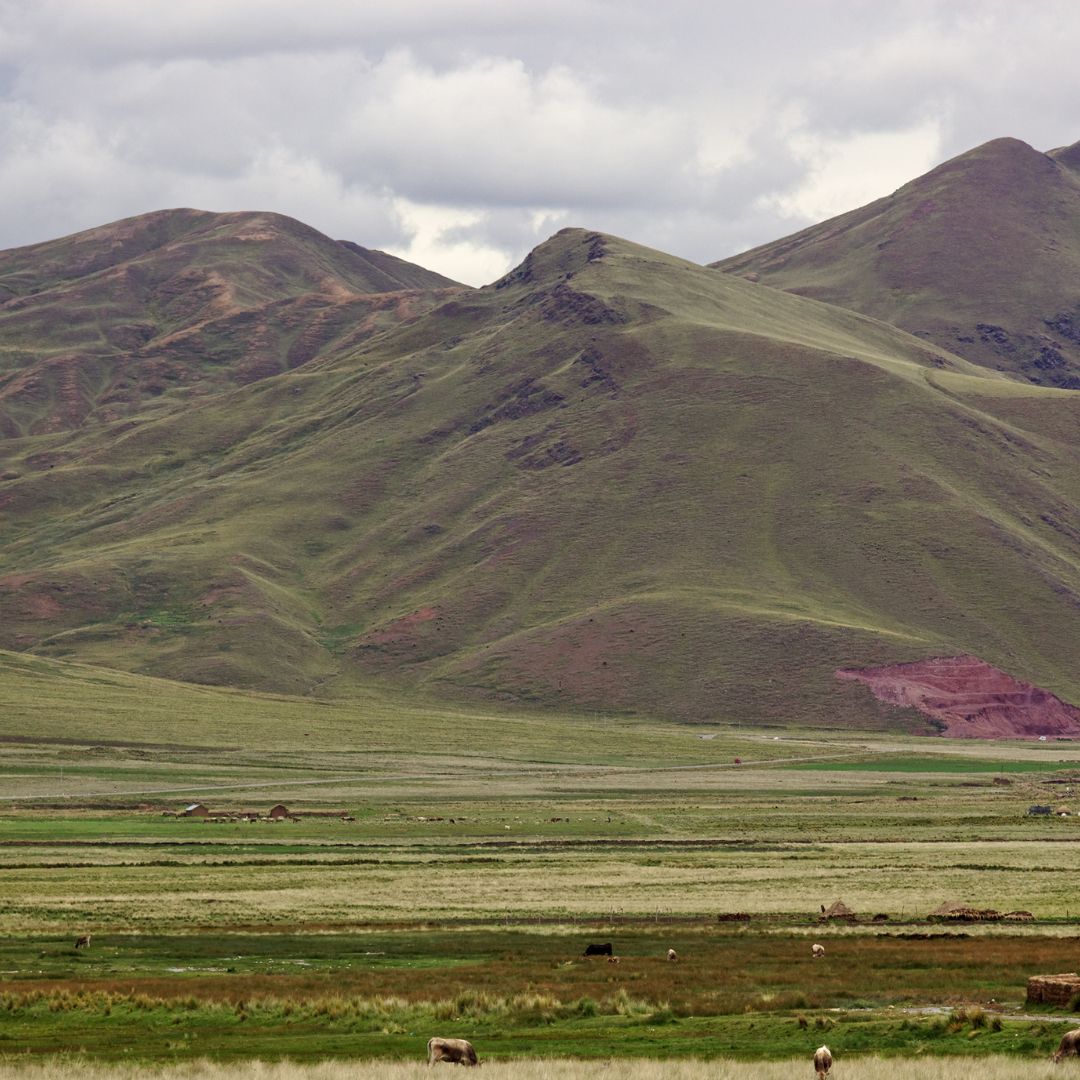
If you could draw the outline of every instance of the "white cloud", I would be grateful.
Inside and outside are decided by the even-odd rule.
[[[459,208],[416,204],[406,199],[396,199],[394,206],[409,236],[407,245],[392,245],[387,250],[393,254],[467,284],[478,286],[489,283],[504,274],[509,267],[506,251],[493,246],[467,239],[467,229],[479,223],[482,217],[480,213]]]
[[[936,121],[929,121],[910,130],[892,133],[859,133],[843,138],[830,138],[808,133],[793,135],[792,146],[797,156],[806,163],[807,171],[798,187],[786,193],[761,197],[762,206],[775,208],[784,218],[820,220],[837,215],[890,193],[912,178],[927,171],[939,162],[941,149],[940,127]]]
[[[532,73],[519,59],[485,58],[440,72],[404,50],[390,54],[373,72],[344,111],[343,141],[334,156],[351,175],[363,170],[412,198],[477,206],[574,204],[614,206],[647,198],[671,199],[679,164],[694,152],[688,123],[676,112],[656,107],[622,107],[604,102],[587,83],[561,65]]]
[[[718,258],[885,194],[942,159],[995,136],[1013,135],[1044,149],[1080,138],[1072,103],[1080,96],[1080,9],[1061,0],[1023,6],[977,0],[897,0],[886,7],[854,0],[762,0],[758,3],[622,0],[555,0],[547,5],[492,4],[484,0],[330,0],[300,9],[292,0],[94,0],[0,0],[0,246],[27,243],[168,205],[279,210],[340,238],[393,249],[461,280],[497,275],[549,232],[568,223],[612,231],[701,261]]]

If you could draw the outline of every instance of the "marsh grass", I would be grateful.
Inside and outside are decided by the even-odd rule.
[[[90,950],[75,954],[68,939],[0,939],[0,969],[10,976],[0,984],[0,1008],[21,1009],[48,999],[60,1010],[78,994],[143,995],[160,1002],[282,1001],[299,1010],[322,1000],[405,1002],[411,1007],[437,1009],[437,1019],[563,1009],[623,1014],[652,1011],[664,1004],[694,1016],[933,1004],[968,1005],[990,999],[1020,1001],[1030,972],[1066,970],[1073,944],[1067,937],[1026,935],[981,937],[938,931],[929,937],[826,935],[828,954],[825,962],[814,961],[805,935],[775,926],[766,932],[732,929],[702,921],[658,927],[649,924],[559,929],[545,934],[514,927],[460,928],[413,927],[348,933],[256,933],[105,936]],[[580,955],[597,933],[613,940],[622,962],[617,965]],[[669,943],[678,949],[682,962],[672,965],[664,959]]]
[[[1049,1054],[1061,1035],[1062,1021],[1047,1015],[1020,1022],[989,1011],[977,1001],[1018,999],[1030,964],[1060,967],[1060,939],[973,939],[941,935],[932,942],[892,938],[850,939],[851,955],[833,949],[828,963],[813,962],[802,938],[750,934],[704,935],[693,949],[679,938],[680,964],[668,964],[660,951],[661,939],[646,932],[622,933],[620,965],[580,958],[580,942],[504,931],[404,931],[356,937],[402,966],[306,973],[302,976],[216,975],[181,977],[170,974],[9,982],[0,997],[0,1048],[63,1056],[77,1048],[93,1059],[179,1060],[192,1057],[313,1059],[373,1056],[406,1060],[418,1054],[428,1034],[442,1032],[473,1038],[493,1058],[544,1056],[712,1058],[724,1054],[752,1061],[798,1053],[808,1040],[826,1041],[846,1054]],[[479,963],[443,969],[408,965],[440,952],[452,960],[472,955]],[[940,1003],[944,983],[952,1011],[923,1013],[907,1006]],[[273,939],[285,953],[303,952],[302,938]],[[350,938],[320,937],[327,952],[348,948]]]

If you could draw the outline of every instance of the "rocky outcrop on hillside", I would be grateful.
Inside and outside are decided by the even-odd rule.
[[[878,699],[889,704],[915,709],[943,724],[943,735],[956,738],[985,738],[1080,737],[1080,709],[1063,701],[1050,692],[1019,680],[974,656],[962,655],[863,669],[838,669],[835,674],[838,679],[865,683]]]

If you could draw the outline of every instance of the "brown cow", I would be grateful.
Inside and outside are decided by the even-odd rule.
[[[833,1061],[831,1053],[829,1049],[826,1045],[822,1045],[814,1053],[813,1061],[818,1080],[825,1080],[828,1073],[831,1068]]]
[[[675,949],[669,948],[667,951],[667,960],[671,962],[678,962],[678,956]]]
[[[74,947],[76,950],[80,948],[89,947],[91,939],[91,934],[89,933],[80,936],[76,939]]]
[[[465,1066],[479,1066],[480,1062],[473,1047],[469,1041],[462,1039],[453,1039],[434,1037],[428,1040],[428,1065],[431,1066],[438,1062],[456,1063]]]
[[[825,954],[825,949],[823,945],[819,944],[812,944],[812,957],[815,959],[824,958]]]
[[[1050,1059],[1055,1063],[1059,1063],[1064,1057],[1071,1056],[1080,1056],[1080,1027],[1069,1031],[1064,1034],[1061,1039],[1058,1047]]]

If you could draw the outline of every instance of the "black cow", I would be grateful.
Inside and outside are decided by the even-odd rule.
[[[591,943],[586,946],[583,956],[613,956],[613,948],[611,943]]]

